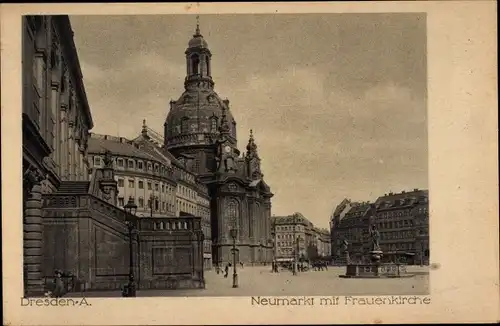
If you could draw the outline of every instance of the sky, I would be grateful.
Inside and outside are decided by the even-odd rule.
[[[231,111],[237,122],[238,146],[243,151],[248,141],[249,130],[253,129],[266,181],[275,195],[272,201],[272,214],[285,215],[300,212],[318,227],[328,227],[332,211],[345,197],[355,201],[372,201],[385,193],[428,188],[426,14],[404,13],[378,14],[330,14],[200,15],[200,27],[212,53],[212,74],[219,97],[230,99]],[[186,72],[184,51],[196,28],[196,15],[150,15],[146,16],[70,16],[88,99],[95,125],[92,132],[132,138],[140,133],[143,119],[147,121],[148,126],[162,134],[171,99],[178,100],[184,89],[183,83]]]

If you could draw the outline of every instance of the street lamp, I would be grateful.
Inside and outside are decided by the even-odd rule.
[[[238,278],[236,266],[236,251],[237,253],[236,244],[237,230],[236,228],[232,228],[230,231],[230,235],[233,240],[233,246],[232,250],[233,256],[233,283],[232,287],[234,288],[238,288]]]
[[[272,253],[272,260],[271,264],[272,270],[271,272],[274,272],[275,270],[275,265],[274,267],[275,259],[275,255],[274,251],[275,245],[274,239],[268,239],[268,245],[272,247],[273,252]]]
[[[127,291],[124,291],[124,296],[131,297],[136,297],[136,289],[134,277],[133,247],[133,242],[132,237],[135,230],[136,232],[136,221],[137,223],[136,216],[137,206],[134,202],[133,198],[129,197],[128,203],[123,207],[127,213],[125,222],[128,228],[129,236],[129,281],[127,287]]]

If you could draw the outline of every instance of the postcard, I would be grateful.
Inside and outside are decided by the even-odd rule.
[[[380,2],[285,3],[57,4],[2,5],[2,180],[4,323],[13,325],[262,324],[486,322],[499,320],[497,106],[495,3],[491,1],[432,2]]]

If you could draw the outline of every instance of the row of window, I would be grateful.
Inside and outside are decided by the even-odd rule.
[[[176,131],[182,133],[196,132],[198,130],[197,123],[189,123],[190,118],[186,116],[181,119],[181,125],[176,127]],[[213,115],[210,119],[210,125],[211,129],[210,132],[215,134],[218,130],[218,117],[214,116]],[[232,129],[230,125],[229,124],[230,129],[229,131],[232,135],[234,129],[235,131],[236,129],[236,123],[233,119],[232,124]]]
[[[177,204],[178,210],[185,212],[190,214],[197,215],[197,205],[191,204],[193,203],[186,202],[182,200],[177,199]]]
[[[276,226],[276,231],[294,231],[292,230],[299,231],[304,231],[304,227],[301,225],[291,225],[289,226]]]
[[[181,185],[178,185],[178,190],[180,194],[188,198],[192,199],[196,199],[196,197],[197,193],[194,191],[193,190]]]
[[[138,209],[141,209],[145,208],[149,210],[149,209],[153,209],[153,211],[165,211],[174,212],[175,210],[174,204],[164,201],[159,201],[157,197],[153,201],[152,203],[150,199],[148,199],[147,204],[148,205],[145,205],[145,201],[143,197],[139,197],[137,203]],[[119,197],[118,200],[118,206],[123,207],[124,207],[125,203],[125,199],[123,197]],[[135,202],[135,198],[131,197],[134,202]]]
[[[415,234],[415,232],[413,231],[405,231],[401,232],[384,232],[380,233],[380,239],[382,240],[401,239],[413,238]]]
[[[278,234],[277,237],[279,239],[293,239],[293,234]],[[297,238],[301,235],[299,234],[295,234],[295,237]]]
[[[413,215],[411,210],[405,210],[401,211],[396,211],[382,212],[378,214],[379,219],[380,218],[389,218],[402,217],[411,216]],[[416,211],[420,214],[429,212],[428,211],[428,207],[419,207]]]
[[[381,222],[377,223],[377,226],[379,230],[384,229],[403,228],[406,227],[411,227],[414,225],[413,220],[399,220],[401,221],[389,222]]]
[[[117,158],[115,166],[118,168],[136,169],[140,171],[144,171],[144,162],[140,160],[131,159]],[[165,174],[165,175],[172,174],[172,169],[159,164],[158,163],[146,162],[146,171]],[[103,159],[99,156],[93,156],[93,162],[94,166],[99,167],[103,166]]]
[[[297,246],[297,243],[292,241],[286,241],[282,242],[277,242],[277,246],[279,247],[296,246]]]
[[[161,187],[161,192],[164,193],[169,193],[173,192],[175,187],[167,184],[162,184]],[[132,178],[128,179],[128,188],[135,188],[136,181]],[[118,178],[117,183],[118,181],[118,187],[122,187],[121,188],[125,186],[125,180],[121,178]],[[144,181],[140,180],[137,181],[138,189],[144,189]],[[155,182],[154,186],[154,190],[159,192],[160,190],[160,184]],[[152,182],[147,182],[147,189],[152,191],[153,187],[153,186]]]
[[[384,251],[389,251],[404,250],[408,250],[417,249],[415,245],[414,244],[410,242],[411,243],[399,243],[391,244],[381,245],[381,250]]]

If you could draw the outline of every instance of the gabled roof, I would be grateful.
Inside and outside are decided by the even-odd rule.
[[[364,216],[369,210],[371,206],[370,203],[353,203],[353,205],[345,215],[344,218],[346,218],[358,216]]]
[[[91,136],[88,141],[88,152],[94,154],[104,154],[107,149],[113,154],[119,156],[125,156],[139,158],[147,160],[162,161],[164,160],[159,155],[155,155],[144,150],[140,148],[135,144],[131,141],[122,137],[116,137],[104,135],[91,134]]]
[[[423,190],[416,189],[408,192],[404,191],[400,193],[390,193],[380,197],[376,200],[375,204],[378,209],[387,209],[405,206],[409,206],[421,202],[426,202],[428,199],[428,190]]]

